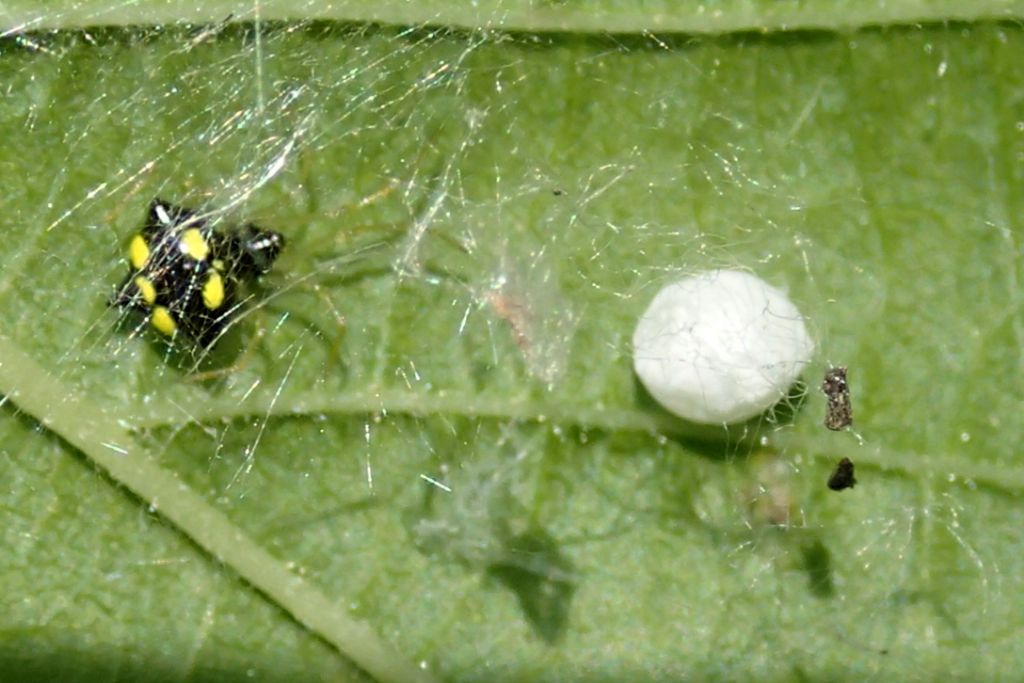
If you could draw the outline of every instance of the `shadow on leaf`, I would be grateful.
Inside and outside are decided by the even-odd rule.
[[[835,590],[833,579],[832,558],[831,553],[821,540],[816,538],[807,542],[801,547],[800,552],[803,567],[808,577],[810,591],[815,596],[821,598],[829,598],[834,596]]]
[[[555,644],[561,639],[566,630],[571,602],[576,589],[571,562],[561,553],[555,540],[543,529],[535,528],[507,541],[507,559],[499,560],[487,568],[487,574],[515,594],[530,625],[537,635],[548,644]]]

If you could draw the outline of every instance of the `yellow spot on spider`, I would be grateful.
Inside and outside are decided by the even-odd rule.
[[[156,291],[152,282],[147,278],[141,275],[134,278],[134,284],[141,294],[143,299],[147,304],[152,305],[156,302]]]
[[[225,271],[225,266],[223,260],[219,259],[214,259],[212,262],[213,268],[219,271]]]
[[[204,260],[208,255],[210,250],[208,243],[198,228],[191,228],[186,230],[181,234],[180,241],[180,248],[183,253],[198,261]]]
[[[151,323],[156,330],[167,336],[173,336],[177,329],[177,325],[167,308],[162,306],[157,306],[153,308],[151,316]]]
[[[145,266],[150,254],[150,250],[148,245],[142,235],[137,234],[132,239],[129,246],[129,258],[131,266],[136,270],[140,270]]]
[[[209,310],[214,310],[220,307],[224,300],[224,291],[223,280],[218,272],[212,271],[209,276],[202,289],[202,295],[204,304]]]

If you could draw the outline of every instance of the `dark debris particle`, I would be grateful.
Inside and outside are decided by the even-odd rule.
[[[853,488],[857,482],[854,473],[854,465],[850,459],[845,457],[840,460],[835,469],[829,478],[827,484],[830,489],[836,491],[840,491],[849,488]]]
[[[832,367],[826,372],[822,385],[822,389],[827,399],[827,404],[824,425],[831,430],[838,431],[852,424],[852,409],[849,389],[847,381],[847,367]]]

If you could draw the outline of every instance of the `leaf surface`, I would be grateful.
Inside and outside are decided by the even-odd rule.
[[[1020,671],[1021,558],[1014,541],[1022,519],[1019,241],[1024,153],[1024,35],[1016,25],[984,24],[709,38],[546,36],[310,24],[98,31],[7,39],[2,52],[0,219],[7,246],[0,254],[0,390],[3,394],[5,585],[0,651],[25,677],[205,679],[353,679],[377,641],[336,638],[303,615],[329,603],[345,619],[368,623],[404,666],[444,680],[730,680],[997,679]],[[658,288],[677,276],[713,267],[745,268],[787,291],[811,322],[819,348],[805,401],[791,412],[723,433],[696,429],[664,413],[640,390],[632,373],[629,342],[637,317]],[[222,229],[249,220],[285,233],[288,247],[204,370],[242,366],[208,381],[194,381],[189,352],[170,352],[140,321],[106,308],[107,297],[126,272],[123,249],[154,196],[209,210]],[[828,362],[849,366],[857,434],[827,432],[817,383]],[[845,455],[857,464],[857,488],[835,494],[824,485],[835,462]],[[246,570],[235,554],[241,538],[266,556],[265,572]],[[316,599],[275,598],[290,574]],[[208,540],[209,519],[226,525],[224,536]]]

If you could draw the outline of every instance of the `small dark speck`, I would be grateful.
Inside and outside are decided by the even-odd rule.
[[[559,196],[563,196],[565,194],[563,190],[559,189],[554,189],[553,191],[552,189],[552,194],[557,197]]]
[[[845,457],[840,460],[835,469],[829,478],[827,484],[830,489],[836,491],[840,491],[849,488],[853,488],[857,482],[854,475],[854,465],[850,459]]]

